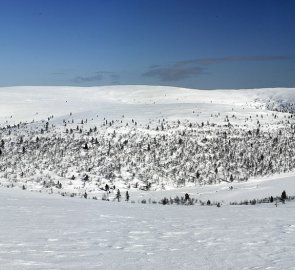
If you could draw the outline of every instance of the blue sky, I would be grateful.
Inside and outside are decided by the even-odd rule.
[[[204,89],[225,88],[295,87],[295,1],[291,0],[161,0],[7,0],[0,0],[0,86],[27,85],[70,85],[83,86],[121,84],[170,85]]]

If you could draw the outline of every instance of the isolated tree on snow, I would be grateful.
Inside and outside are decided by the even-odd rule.
[[[128,191],[127,190],[125,196],[126,198],[127,203],[128,202],[130,197]]]
[[[287,198],[287,195],[285,190],[284,190],[281,195],[281,199],[284,203]]]

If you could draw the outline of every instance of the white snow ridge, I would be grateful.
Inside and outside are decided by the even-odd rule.
[[[295,138],[295,89],[199,90],[160,86],[131,86],[82,87],[0,87],[0,269],[224,269],[295,269]]]

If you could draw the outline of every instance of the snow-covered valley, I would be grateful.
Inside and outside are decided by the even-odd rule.
[[[295,120],[294,115],[295,89],[197,90],[168,87],[136,86],[111,86],[105,87],[0,87],[0,231],[5,232],[0,238],[0,265],[6,269],[181,269],[188,267],[194,269],[294,269],[295,197]],[[289,197],[285,204],[281,202],[281,195],[284,189]],[[240,203],[252,205],[231,205]]]

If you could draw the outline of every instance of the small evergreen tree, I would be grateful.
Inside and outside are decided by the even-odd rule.
[[[128,191],[127,190],[125,196],[126,198],[127,203],[128,202],[130,197]]]
[[[232,173],[230,176],[230,182],[233,182],[234,180]]]
[[[188,202],[190,198],[188,193],[185,193],[185,203],[187,200]]]
[[[285,190],[284,190],[281,195],[281,198],[282,202],[285,202],[286,198],[287,200],[287,195]]]

